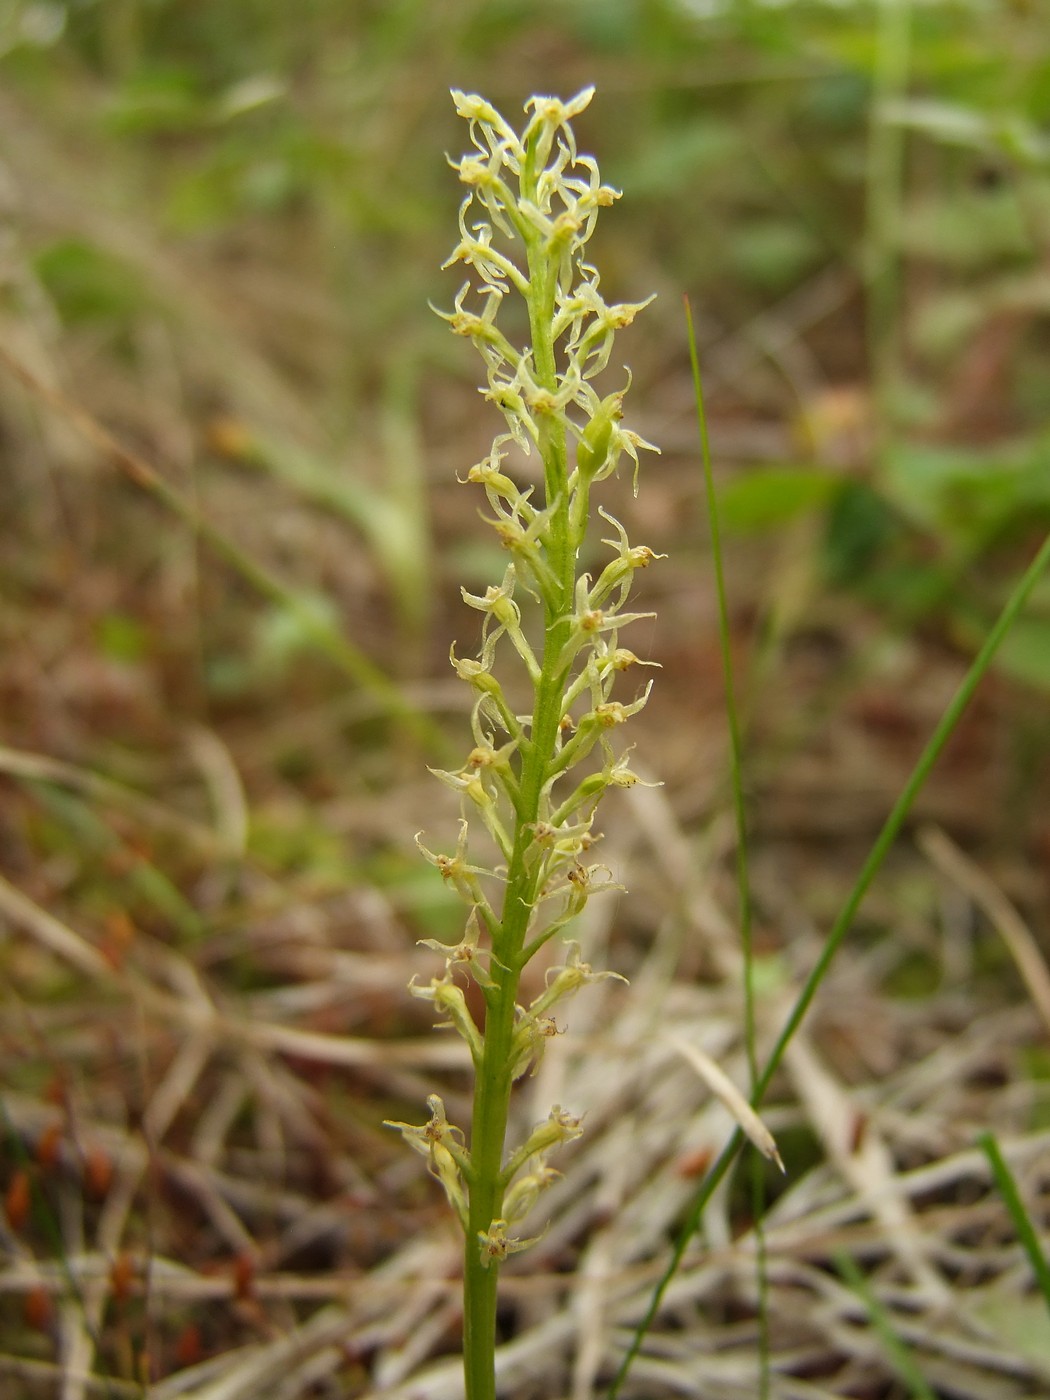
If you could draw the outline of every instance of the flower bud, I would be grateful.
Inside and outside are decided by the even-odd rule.
[[[505,1196],[503,1204],[504,1216],[508,1223],[523,1219],[529,1214],[541,1192],[549,1187],[562,1174],[538,1161],[528,1174],[516,1181]]]
[[[588,481],[597,479],[606,465],[613,439],[613,427],[623,416],[623,391],[617,391],[603,400],[588,424],[577,447],[576,459],[579,472]]]

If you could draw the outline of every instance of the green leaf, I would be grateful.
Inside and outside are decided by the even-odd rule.
[[[131,76],[112,99],[108,114],[109,125],[115,134],[145,136],[193,131],[203,125],[207,116],[207,105],[199,90],[198,78],[192,70],[177,68],[156,68]]]
[[[768,218],[746,221],[736,230],[730,245],[730,261],[739,274],[755,285],[772,290],[795,284],[815,262],[821,251],[820,245],[812,232],[797,221]]]
[[[66,325],[122,321],[143,307],[144,291],[134,271],[125,264],[87,241],[71,238],[55,241],[35,257],[34,268]]]
[[[900,537],[900,525],[884,498],[865,483],[850,480],[845,483],[832,502],[824,548],[824,568],[827,579],[832,586],[851,584],[869,574],[878,556]]]
[[[918,444],[898,444],[888,453],[883,481],[887,496],[913,524],[933,534],[949,533],[966,542],[983,539],[991,528],[1050,505],[1050,440],[1039,439],[993,451],[974,452],[966,449]]]
[[[335,603],[323,594],[304,591],[297,596],[297,608],[273,607],[260,616],[255,627],[256,657],[265,669],[282,673],[290,663],[311,652],[317,631],[328,631],[337,635],[340,629],[340,616]]]
[[[831,473],[814,467],[767,466],[753,469],[734,479],[719,492],[720,513],[726,528],[740,533],[757,532],[783,525],[803,513],[824,508],[841,487],[841,481]]]
[[[665,129],[658,144],[647,145],[643,153],[634,160],[621,162],[614,170],[617,183],[630,187],[633,197],[674,195],[704,179],[712,171],[739,157],[741,142],[740,132],[733,122],[721,117],[705,116],[696,120]]]
[[[107,613],[100,618],[95,629],[96,640],[102,654],[111,660],[128,664],[140,662],[149,650],[149,636],[146,629],[136,618],[120,613]]]

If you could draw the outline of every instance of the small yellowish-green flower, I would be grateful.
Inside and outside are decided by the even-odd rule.
[[[399,1130],[405,1142],[427,1159],[428,1169],[441,1183],[452,1206],[466,1229],[467,1221],[467,1196],[466,1183],[472,1173],[471,1159],[463,1144],[463,1132],[448,1122],[443,1101],[438,1095],[430,1095],[427,1100],[431,1115],[429,1121],[421,1127],[387,1119],[385,1125]]]
[[[483,1267],[490,1268],[500,1265],[509,1255],[522,1251],[537,1242],[538,1236],[527,1239],[511,1237],[506,1234],[508,1221],[502,1217],[492,1221],[488,1230],[478,1231],[478,1239]]]

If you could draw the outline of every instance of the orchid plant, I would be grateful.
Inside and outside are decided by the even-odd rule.
[[[470,660],[451,652],[453,669],[475,694],[471,718],[472,746],[461,768],[436,775],[461,796],[463,812],[453,853],[421,852],[467,905],[463,937],[454,947],[427,940],[445,963],[440,975],[409,987],[466,1041],[475,1073],[470,1133],[448,1121],[441,1097],[430,1095],[425,1125],[394,1124],[440,1182],[464,1232],[464,1363],[468,1400],[494,1400],[497,1281],[503,1260],[531,1243],[518,1228],[557,1173],[546,1163],[549,1152],[581,1134],[580,1120],[558,1105],[514,1147],[506,1143],[513,1084],[538,1062],[556,1029],[553,1009],[580,988],[615,974],[591,969],[572,940],[537,996],[522,1005],[519,990],[524,968],[551,939],[563,933],[595,893],[618,888],[607,868],[592,861],[595,813],[604,792],[639,782],[616,732],[646,704],[651,681],[626,700],[613,695],[625,676],[646,663],[620,644],[621,629],[642,615],[625,610],[635,573],[658,557],[648,547],[631,545],[623,525],[591,500],[593,490],[629,458],[637,485],[640,450],[656,450],[622,423],[627,385],[601,395],[593,384],[609,363],[616,334],[648,303],[606,303],[596,270],[583,256],[599,215],[619,194],[601,181],[596,160],[578,151],[572,123],[593,98],[590,88],[569,101],[533,96],[520,134],[482,97],[454,91],[456,110],[468,123],[472,150],[452,164],[467,191],[459,216],[460,239],[446,266],[464,264],[470,273],[445,318],[454,333],[472,340],[485,365],[484,396],[503,416],[504,429],[465,480],[485,491],[492,525],[510,558],[501,582],[463,600],[483,615],[480,655]],[[516,344],[499,325],[505,301],[520,297],[528,313],[528,343]],[[608,560],[594,575],[581,569],[591,550],[590,533],[607,527]],[[520,484],[522,457],[536,453],[542,470],[542,487]],[[522,715],[509,699],[514,667],[532,708]],[[468,978],[478,987],[485,1014],[478,1024],[464,990]]]

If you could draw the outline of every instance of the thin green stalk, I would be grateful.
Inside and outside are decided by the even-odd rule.
[[[1050,1265],[1041,1248],[1036,1230],[1022,1200],[1014,1178],[994,1136],[987,1131],[978,1136],[978,1144],[987,1157],[1000,1193],[1009,1212],[1019,1239],[1028,1257],[1045,1304],[1050,1312]]]
[[[753,1081],[757,1081],[758,1073],[753,975],[752,906],[748,868],[747,826],[743,784],[743,752],[733,670],[730,627],[717,498],[713,472],[708,429],[694,325],[690,302],[685,298],[688,342],[696,403],[718,610],[720,647],[725,691],[725,705],[730,741],[730,768],[737,842],[736,861],[742,947],[745,965],[745,1035],[749,1065]]]
[[[502,1213],[501,1171],[512,1084],[510,1073],[513,1018],[519,974],[497,972],[498,996],[487,1001],[484,1057],[477,1068],[471,1135],[471,1158],[474,1174],[470,1185],[468,1222],[464,1237],[464,1368],[467,1394],[470,1400],[495,1400],[495,1358],[498,1270],[478,1249],[478,1239]]]
[[[787,1049],[853,923],[865,895],[900,832],[914,802],[984,676],[1002,642],[1050,564],[1050,538],[1049,534],[1019,581],[932,734],[884,824],[825,941],[822,952],[801,991],[759,1078],[751,1103],[756,1109],[760,1106]],[[697,1229],[706,1206],[731,1165],[744,1138],[738,1128],[704,1178],[686,1214],[668,1264],[657,1285],[609,1390],[609,1400],[615,1400],[658,1312],[664,1296]]]
[[[852,1258],[842,1251],[835,1254],[835,1266],[866,1306],[870,1320],[896,1373],[908,1388],[914,1400],[937,1400],[937,1396],[926,1380],[911,1350],[898,1334],[887,1311]]]
[[[752,1092],[759,1077],[754,985],[753,914],[748,862],[748,837],[743,781],[743,751],[733,669],[728,603],[724,572],[720,525],[699,359],[690,302],[687,296],[684,302],[698,424],[715,579],[726,712],[730,741],[730,766],[736,834],[736,865],[741,944],[744,964],[744,1002],[745,1040]],[[763,1159],[757,1153],[751,1157],[753,1233],[755,1238],[759,1333],[759,1400],[765,1400],[769,1393],[770,1376],[769,1359],[768,1276],[763,1218],[765,1206],[765,1180]]]
[[[560,678],[550,660],[557,661],[557,650],[550,647],[536,700],[533,743],[522,772],[522,807],[498,939],[494,939],[493,987],[487,990],[483,1057],[477,1069],[471,1136],[471,1156],[474,1174],[470,1191],[470,1210],[464,1248],[464,1352],[469,1400],[487,1400],[494,1395],[494,1356],[498,1269],[482,1259],[477,1246],[478,1237],[502,1216],[503,1193],[502,1168],[512,1085],[514,1023],[524,943],[536,892],[525,859],[540,812],[540,803],[560,711]]]

